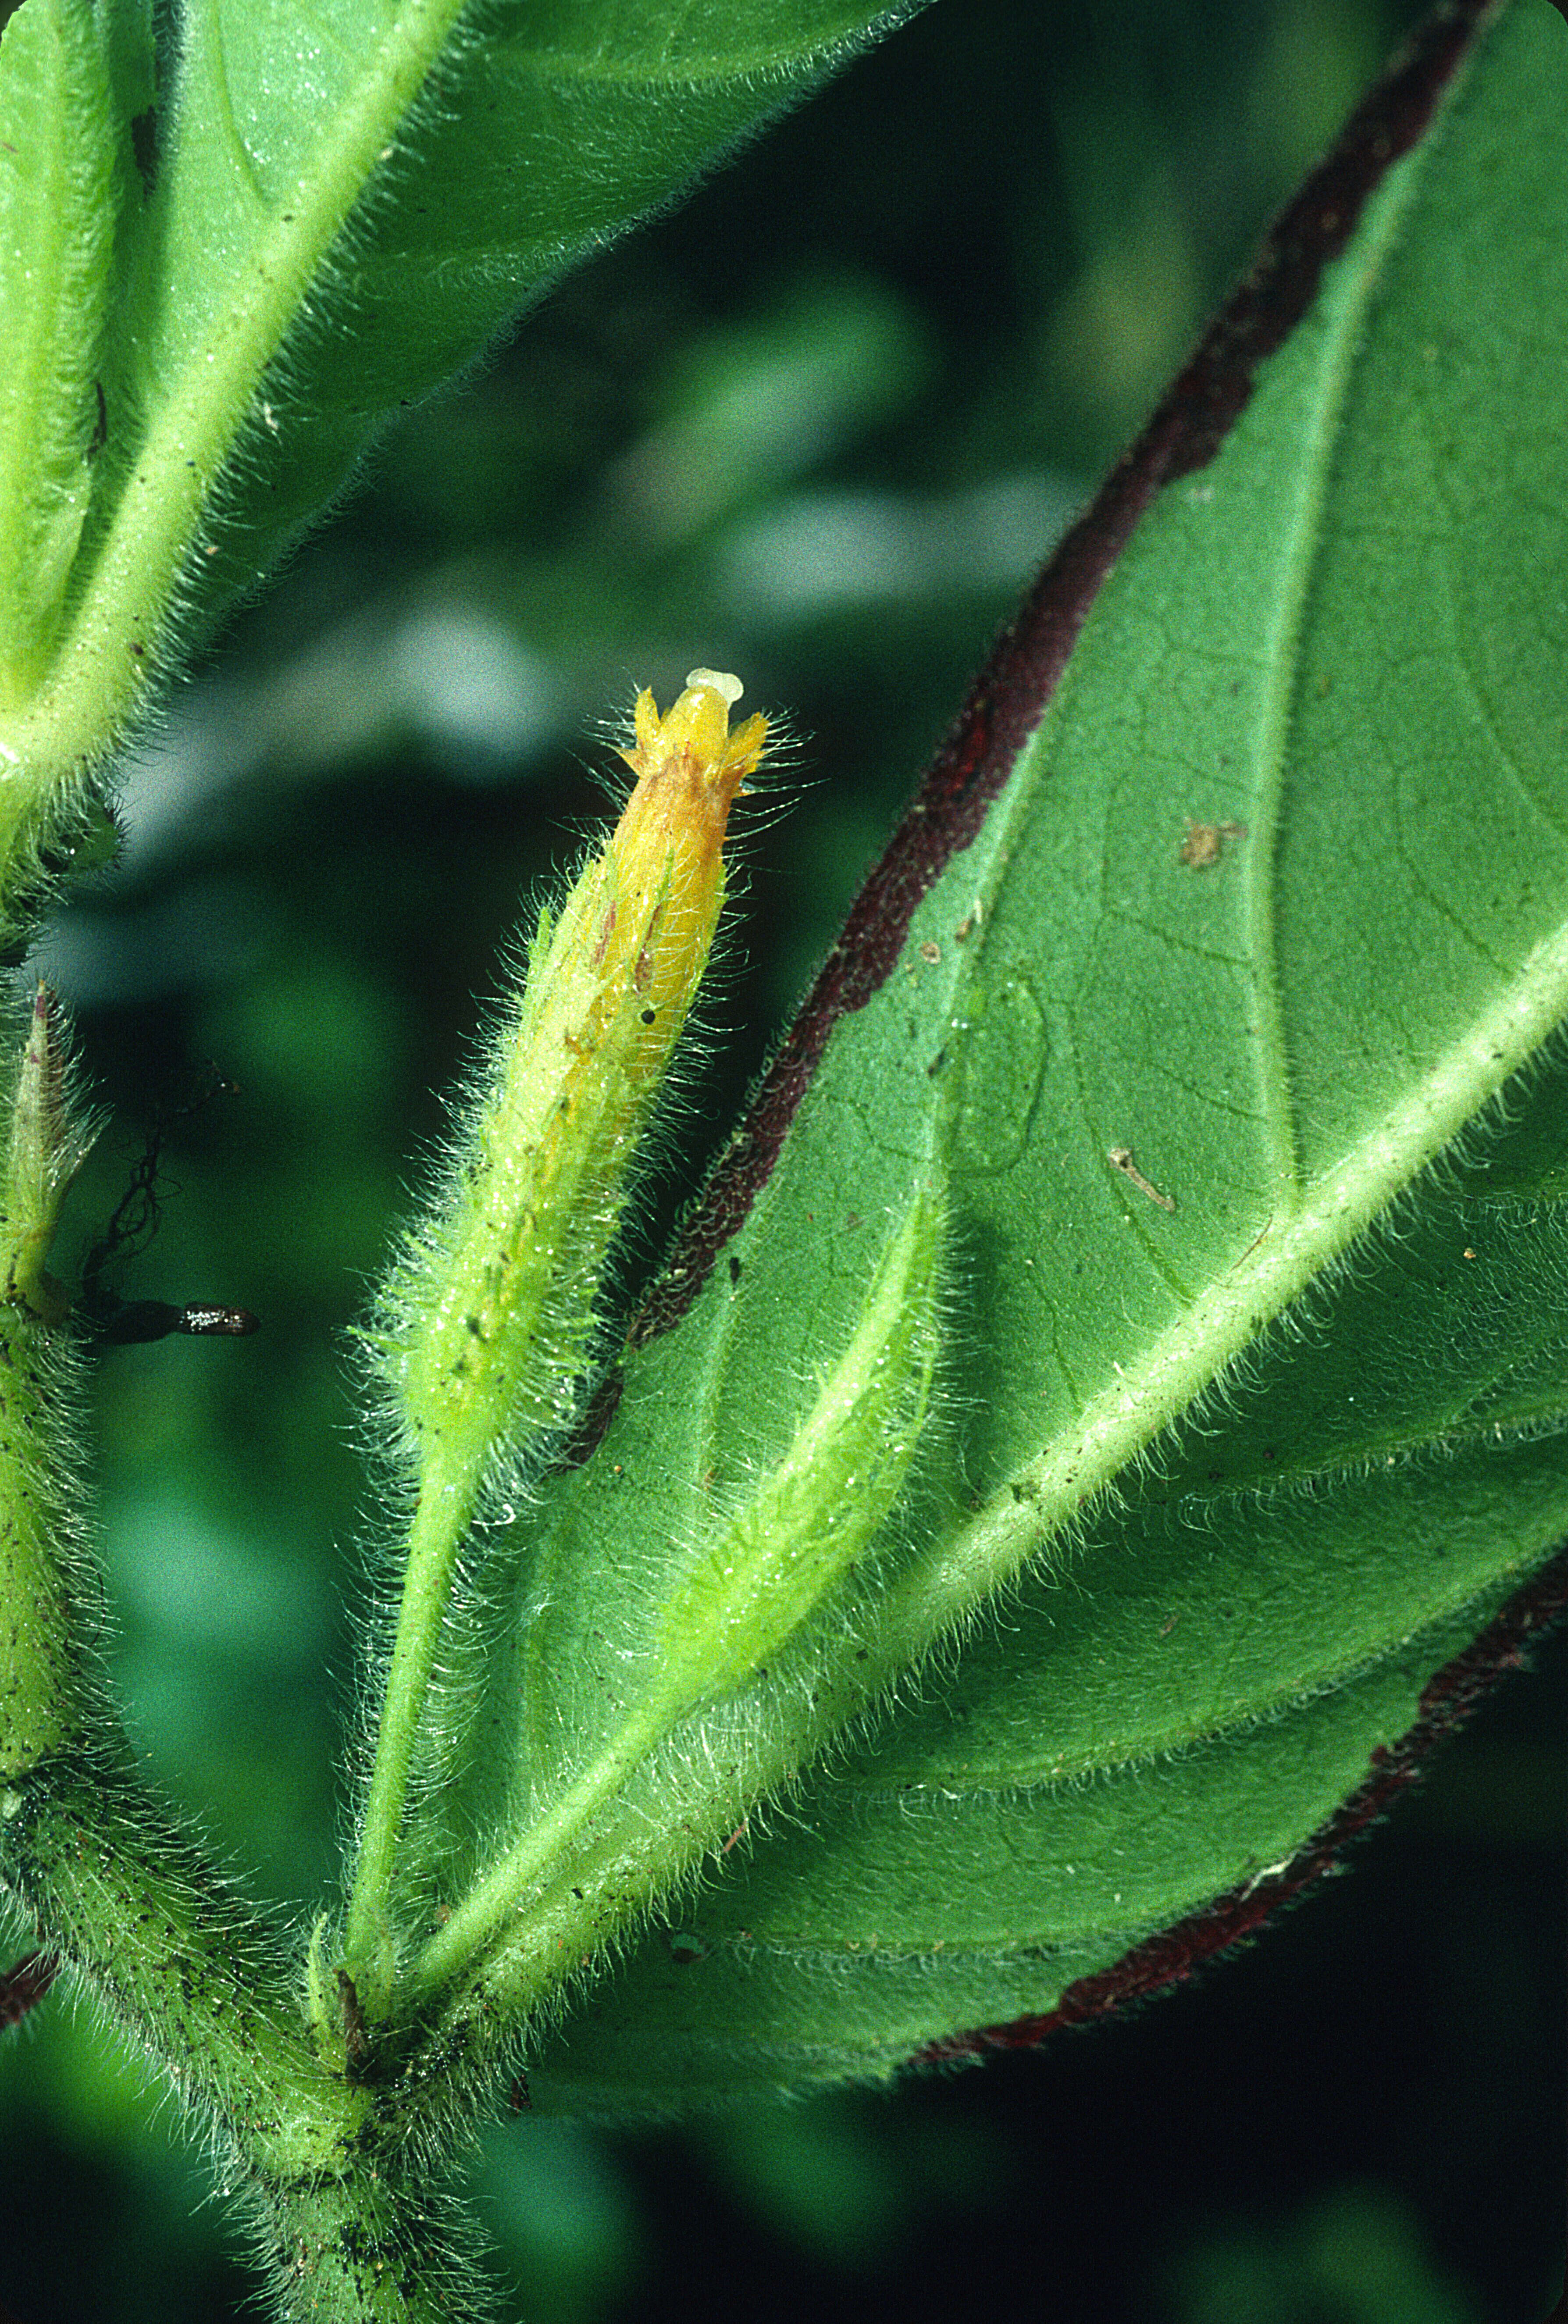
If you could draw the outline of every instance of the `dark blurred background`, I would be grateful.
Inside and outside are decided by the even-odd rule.
[[[58,919],[43,958],[78,1015],[88,1070],[114,1116],[72,1208],[77,1256],[117,1203],[153,1121],[165,1123],[162,1231],[112,1282],[120,1296],[243,1303],[264,1318],[258,1338],[109,1350],[94,1375],[119,1678],[135,1732],[161,1778],[265,1889],[306,1914],[330,1887],[358,1488],[342,1340],[441,1117],[438,1105],[525,902],[604,810],[605,728],[645,681],[665,699],[694,662],[740,670],[749,707],[786,708],[796,740],[785,779],[757,809],[696,1097],[642,1236],[650,1249],[765,1052],[1018,590],[1139,420],[1256,238],[1416,12],[1387,0],[942,0],[703,189],[561,288],[466,386],[418,412],[378,451],[360,492],[217,644],[125,780],[123,863]],[[507,2122],[489,2135],[475,2176],[521,2314],[552,2322],[992,2313],[1170,2324],[1534,2324],[1557,2296],[1563,2242],[1563,1648],[1496,1698],[1354,1864],[1250,1952],[1129,2020],[969,2072],[665,2132]],[[246,2292],[220,2215],[136,2068],[56,2001],[0,2052],[0,2301],[27,2324],[193,2324],[241,2314]]]

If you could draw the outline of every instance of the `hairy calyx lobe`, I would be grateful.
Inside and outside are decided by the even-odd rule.
[[[660,1627],[661,1694],[681,1708],[724,1696],[749,1683],[797,1637],[853,1570],[895,1508],[925,1425],[939,1341],[939,1268],[945,1208],[938,1187],[921,1185],[877,1266],[853,1336],[800,1421],[782,1458],[720,1528],[666,1609]]]

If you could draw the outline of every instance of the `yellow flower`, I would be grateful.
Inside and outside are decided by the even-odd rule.
[[[615,895],[602,937],[607,968],[618,945],[623,955],[637,947],[631,964],[633,988],[659,1019],[672,1004],[683,1018],[703,972],[724,894],[723,845],[732,803],[761,759],[767,743],[768,721],[755,714],[732,735],[728,714],[742,690],[738,678],[699,668],[688,674],[685,690],[661,718],[650,690],[640,692],[634,710],[635,746],[621,754],[639,779],[609,844]]]
[[[698,669],[663,718],[646,690],[636,702],[634,746],[623,754],[638,780],[616,828],[554,917],[542,914],[530,951],[528,976],[475,1109],[445,1211],[415,1231],[370,1335],[386,1360],[420,1466],[466,1524],[484,1478],[568,1418],[580,1388],[601,1277],[626,1194],[630,1169],[704,972],[724,893],[723,845],[731,804],[766,748],[767,720],[756,715],[731,735],[728,714],[742,687],[731,676]]]

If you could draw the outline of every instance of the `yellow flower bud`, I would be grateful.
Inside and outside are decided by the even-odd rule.
[[[638,781],[608,844],[583,872],[557,918],[541,917],[524,985],[439,1214],[418,1233],[386,1296],[374,1341],[388,1361],[421,1467],[435,1465],[468,1509],[493,1457],[568,1417],[591,1334],[595,1296],[638,1140],[652,1111],[707,959],[724,891],[723,844],[732,801],[764,752],[768,723],[758,715],[731,735],[728,711],[742,689],[734,678],[699,669],[662,719],[646,690],[636,702],[634,747],[623,753]]]
[[[696,669],[671,709],[660,718],[650,690],[639,694],[634,711],[635,746],[621,754],[639,779],[605,849],[581,877],[548,939],[542,925],[524,1005],[525,1034],[548,1067],[561,1049],[561,1131],[584,1110],[595,1110],[600,1081],[616,1080],[627,1107],[644,1111],[656,1094],[704,971],[724,895],[723,845],[733,800],[762,758],[769,728],[758,714],[731,735],[728,713],[742,689],[733,676]],[[641,1125],[605,1120],[605,1133],[623,1136]],[[530,1071],[537,1062],[519,1050],[519,1065]]]
[[[679,908],[671,913],[668,945],[672,955],[677,947],[676,923],[683,936],[706,948],[724,890],[721,851],[732,804],[746,777],[757,770],[767,743],[767,721],[755,714],[732,735],[728,715],[742,689],[733,676],[699,669],[688,673],[686,689],[661,719],[649,690],[640,693],[634,710],[635,748],[622,753],[639,780],[611,842],[611,850],[627,883],[657,884],[666,850],[675,872],[671,892]]]

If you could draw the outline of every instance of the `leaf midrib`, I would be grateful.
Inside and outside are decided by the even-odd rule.
[[[1568,1010],[1568,925],[1536,946],[1516,980],[1337,1166],[1301,1190],[1293,1213],[1276,1212],[1257,1244],[1089,1404],[1080,1424],[1010,1476],[976,1513],[914,1563],[892,1594],[879,1650],[890,1675],[1012,1578],[1165,1428],[1206,1392],[1245,1347],[1338,1260],[1527,1059]],[[1396,167],[1369,208],[1357,265],[1339,262],[1288,549],[1270,617],[1269,673],[1257,758],[1259,818],[1267,834],[1247,895],[1248,921],[1268,1027],[1260,1040],[1259,1082],[1278,1188],[1295,1185],[1299,1170],[1274,964],[1276,865],[1289,727],[1300,685],[1300,643],[1337,445],[1355,384],[1365,318],[1422,181],[1425,146]]]
[[[1249,1344],[1333,1266],[1520,1069],[1568,1014],[1568,926],[1535,945],[1514,982],[1411,1087],[1383,1120],[1307,1191],[1296,1220],[1277,1232],[1273,1222],[1255,1246],[1089,1404],[1077,1428],[1063,1434],[1003,1483],[973,1518],[917,1562],[891,1594],[882,1653],[911,1661],[995,1589],[1001,1588],[1160,1433],[1207,1391]],[[1019,1524],[1019,1506],[1032,1507],[1036,1521]]]

